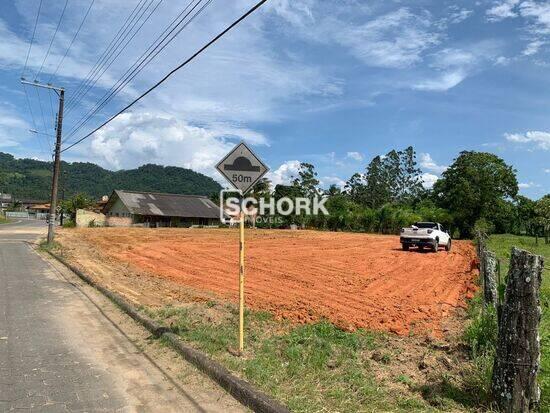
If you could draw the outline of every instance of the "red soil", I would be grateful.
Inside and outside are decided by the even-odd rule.
[[[440,251],[436,254],[429,252],[401,251],[398,237],[364,234],[298,231],[247,230],[246,253],[246,305],[257,310],[267,310],[278,316],[298,322],[309,322],[324,318],[348,330],[361,327],[394,332],[401,335],[422,332],[440,336],[445,320],[459,307],[465,307],[465,298],[471,298],[475,289],[474,280],[477,276],[476,254],[473,245],[466,241],[455,241],[451,252]],[[85,240],[117,260],[149,273],[201,291],[213,292],[221,298],[236,301],[238,296],[238,233],[233,230],[185,230],[102,229],[83,232]]]

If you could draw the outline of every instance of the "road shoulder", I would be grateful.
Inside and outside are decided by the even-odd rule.
[[[211,380],[183,359],[174,351],[151,336],[149,332],[116,307],[112,302],[79,278],[63,265],[42,252],[34,251],[51,266],[57,276],[62,278],[75,287],[75,292],[99,310],[111,326],[124,336],[134,348],[135,353],[140,353],[145,358],[145,362],[159,371],[164,377],[166,390],[179,393],[179,397],[184,399],[184,403],[195,407],[195,411],[222,412],[242,412],[249,411]]]

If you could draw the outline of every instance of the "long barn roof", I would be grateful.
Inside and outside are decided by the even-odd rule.
[[[104,208],[104,212],[108,212],[118,197],[130,212],[135,215],[160,216],[190,218],[220,218],[220,211],[218,206],[205,196],[193,195],[184,195],[160,193],[115,190]]]

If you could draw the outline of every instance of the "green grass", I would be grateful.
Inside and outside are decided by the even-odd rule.
[[[9,220],[8,220],[2,216],[0,214],[0,224],[4,224],[9,222]]]
[[[545,268],[543,272],[543,279],[541,289],[541,299],[542,315],[540,327],[541,349],[541,366],[539,374],[539,381],[541,388],[541,411],[550,411],[550,244],[544,244],[544,239],[539,239],[537,246],[535,243],[535,238],[522,236],[504,235],[494,235],[490,237],[487,245],[488,249],[496,253],[500,259],[502,275],[504,279],[508,271],[511,248],[514,246],[545,257]]]
[[[39,250],[44,251],[57,251],[61,250],[61,246],[62,245],[55,241],[51,242],[53,243],[48,244],[47,240],[43,239],[39,244]]]
[[[208,354],[234,372],[286,405],[294,412],[431,412],[435,410],[419,396],[414,397],[388,387],[376,379],[370,365],[373,361],[364,352],[384,347],[386,339],[383,334],[359,330],[355,332],[345,332],[324,321],[308,325],[292,326],[288,323],[274,320],[270,314],[265,312],[246,312],[246,347],[244,357],[236,357],[227,350],[237,343],[237,325],[238,315],[233,307],[210,302],[206,304],[197,304],[184,308],[166,307],[156,311],[148,311],[149,315],[166,323],[187,342]],[[405,375],[397,377],[396,382],[409,384],[411,380]]]

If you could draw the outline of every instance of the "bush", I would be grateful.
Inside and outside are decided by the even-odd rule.
[[[63,224],[63,228],[75,228],[76,226],[76,225],[75,221],[71,220],[65,220],[65,222]]]
[[[485,235],[489,235],[494,231],[494,227],[493,223],[489,221],[484,218],[480,218],[475,222],[474,227],[474,234],[478,234],[480,233]]]
[[[465,339],[470,348],[471,354],[474,359],[477,357],[489,354],[494,354],[498,332],[496,311],[491,305],[483,310],[479,311],[472,319],[471,323],[465,331]]]

